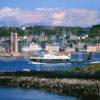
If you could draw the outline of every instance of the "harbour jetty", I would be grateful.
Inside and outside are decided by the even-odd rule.
[[[56,78],[55,79],[45,78],[29,77],[19,76],[20,77],[16,76],[0,76],[0,85],[2,85],[14,87],[30,88],[42,89],[47,90],[49,92],[53,92],[66,95],[71,95],[76,96],[82,98],[86,98],[84,99],[87,100],[89,99],[85,99],[89,97],[96,98],[98,99],[92,99],[95,100],[99,100],[100,96],[100,80],[95,80],[91,79],[93,80],[87,79],[89,80],[81,79],[72,79],[66,78],[62,79]]]

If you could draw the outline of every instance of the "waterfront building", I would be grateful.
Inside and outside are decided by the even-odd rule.
[[[37,51],[42,50],[42,47],[39,45],[33,42],[31,43],[27,46],[22,47],[22,52],[39,52]]]
[[[87,52],[96,52],[96,46],[87,46]]]
[[[23,48],[22,46],[22,52],[29,52],[29,47],[28,46],[24,46]]]
[[[59,50],[59,45],[50,44],[46,44],[46,51],[51,52],[58,52]]]
[[[5,47],[4,47],[0,45],[0,54],[2,52],[6,52],[6,51]]]
[[[10,39],[10,37],[0,37],[0,43],[7,41],[11,40]]]
[[[37,52],[40,50],[42,50],[42,47],[38,44],[33,42],[29,44],[30,51]]]
[[[15,54],[18,53],[18,37],[16,32],[11,32],[11,51],[12,55],[14,52]]]
[[[99,52],[100,52],[100,43],[96,44],[96,51]]]
[[[81,49],[80,50],[84,48],[85,43],[80,42],[79,41],[77,45],[76,43],[77,47],[77,48]]]
[[[75,48],[73,48],[67,47],[65,50],[65,52],[75,52]]]
[[[100,52],[100,44],[98,44],[91,46],[87,46],[87,52]]]

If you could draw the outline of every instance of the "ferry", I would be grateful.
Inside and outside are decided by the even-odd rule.
[[[54,52],[50,53],[47,51],[43,51],[45,52],[39,52],[41,53],[37,54],[37,56],[32,55],[34,56],[30,56],[30,60],[32,64],[59,64],[60,63],[61,64],[70,62],[71,58],[71,55],[69,54],[64,53],[63,51],[61,52]]]

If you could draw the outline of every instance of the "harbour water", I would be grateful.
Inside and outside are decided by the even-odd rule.
[[[71,68],[82,67],[86,67],[90,65],[91,64],[87,62],[85,63],[78,63],[70,64],[72,63],[66,64],[58,64],[54,65],[50,64],[52,65],[43,64],[45,65],[41,64],[42,65],[38,64],[33,64],[28,60],[30,59],[24,58],[0,58],[0,70],[5,71],[17,71],[21,70],[19,71],[24,70],[29,70],[27,69],[32,70],[39,70],[37,71],[42,70],[40,71],[47,70],[62,70]],[[81,54],[73,54],[72,57],[71,61],[72,59],[72,61],[77,60],[82,60],[86,61],[87,57],[87,54],[83,53]],[[92,60],[95,61],[100,61],[100,53],[95,53],[94,55],[93,53]]]
[[[80,100],[78,98],[69,96],[63,96],[56,94],[52,93],[48,93],[48,92],[42,90],[28,89],[15,88],[1,87],[0,88],[0,100]]]
[[[54,93],[48,93],[47,91],[36,89],[30,89],[16,88],[12,87],[14,88],[8,87],[0,87],[0,100],[87,100],[85,99],[80,98],[73,96],[67,96],[61,95]],[[60,64],[54,65],[46,65],[31,64],[31,63],[28,58],[0,58],[0,71],[16,71],[28,69],[33,70],[61,70],[73,68],[80,67],[86,67],[90,65],[91,64],[87,62],[85,63],[78,63],[68,64],[58,65]],[[87,57],[87,54],[74,54],[73,56],[72,54],[72,59],[70,60],[81,60],[79,59],[86,61]],[[95,53],[97,54],[93,54],[92,59],[94,61],[100,61],[100,53]],[[86,99],[89,100],[91,99]],[[95,100],[94,98],[93,100]]]

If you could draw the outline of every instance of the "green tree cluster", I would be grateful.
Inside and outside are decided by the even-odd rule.
[[[63,30],[64,31],[69,32],[75,35],[81,36],[85,34],[88,34],[90,38],[94,38],[92,37],[99,38],[100,36],[100,25],[95,25],[90,28],[88,26],[87,28],[77,27],[65,27],[59,26],[55,27],[51,26],[34,26],[26,27],[26,29],[24,30],[20,27],[5,27],[7,26],[0,27],[0,36],[9,36],[12,31],[14,31],[18,33],[20,35],[25,35],[27,32],[28,35],[33,34],[37,34],[38,36],[41,32],[45,32],[45,33],[47,36],[52,35],[58,35],[56,34],[61,35],[62,35]]]

